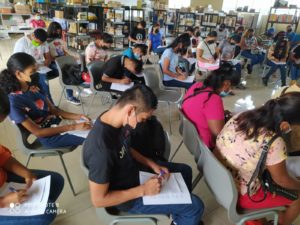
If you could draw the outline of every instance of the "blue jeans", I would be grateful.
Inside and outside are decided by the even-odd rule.
[[[166,48],[165,47],[161,47],[161,48],[152,49],[153,53],[155,53],[159,55],[162,55],[164,51]]]
[[[242,71],[242,67],[240,63],[236,63],[238,64],[234,65],[235,69],[239,76],[241,76]]]
[[[51,175],[50,192],[48,203],[49,203],[44,214],[40,215],[32,216],[0,216],[0,225],[16,225],[14,224],[23,225],[46,225],[50,224],[55,219],[56,215],[56,209],[55,202],[61,193],[63,189],[64,185],[64,178],[59,174],[55,172],[39,170],[32,170],[32,173],[36,175],[38,179]],[[12,173],[8,173],[7,182],[25,183],[24,178]],[[52,213],[46,213],[50,211]]]
[[[127,212],[134,214],[171,214],[174,222],[178,225],[198,225],[201,220],[204,210],[204,205],[200,198],[195,195],[191,194],[192,204],[180,204],[158,205],[143,205],[143,201],[141,197],[135,201],[133,207]],[[168,168],[170,172],[181,172],[182,175],[190,191],[191,190],[192,180],[192,171],[189,166],[184,164],[163,162],[159,162],[159,164]]]
[[[292,65],[291,70],[291,79],[294,80],[298,80],[300,77],[300,68],[298,68],[294,65]]]
[[[264,78],[268,81],[269,77],[275,72],[276,72],[277,69],[280,69],[281,78],[281,82],[282,86],[285,86],[286,84],[286,65],[280,65],[273,62],[269,60],[267,61],[267,65],[271,67],[270,69]]]
[[[62,135],[56,135],[49,137],[38,138],[42,145],[49,148],[61,148],[73,146],[77,146],[82,145],[82,144],[84,141],[86,139],[78,136],[68,134],[64,134]]]
[[[254,65],[255,65],[263,62],[265,57],[265,54],[251,54],[251,51],[249,50],[244,50],[241,52],[241,56],[245,57],[246,58],[251,59],[250,69],[251,67],[251,70]]]
[[[195,83],[187,83],[183,82],[173,79],[168,81],[163,81],[163,83],[165,86],[172,87],[176,87],[188,89]]]

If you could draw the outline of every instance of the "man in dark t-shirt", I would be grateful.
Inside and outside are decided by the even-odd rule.
[[[129,41],[131,42],[131,46],[132,45],[136,43],[141,44],[146,42],[146,31],[145,29],[146,25],[145,21],[140,21],[142,22],[138,22],[137,26],[132,30],[129,36]]]
[[[133,59],[131,59],[125,56],[119,55],[121,56],[116,56],[108,60],[103,66],[100,72],[101,76],[102,83],[105,90],[109,91],[111,86],[111,83],[130,84],[132,82],[139,83],[139,82],[143,83],[143,76],[142,79],[136,76],[135,74],[141,74],[143,65],[141,61]]]
[[[202,224],[201,219],[204,209],[202,201],[196,196],[191,194],[192,204],[151,205],[143,205],[142,196],[156,195],[160,192],[162,179],[168,179],[171,172],[180,172],[191,191],[192,173],[191,169],[188,165],[171,163],[155,162],[135,150],[131,148],[130,137],[137,124],[146,120],[151,117],[157,106],[157,98],[149,87],[142,85],[138,85],[125,91],[114,106],[109,110],[100,115],[85,142],[83,149],[83,161],[89,172],[88,176],[92,202],[95,207],[106,207],[115,206],[120,210],[135,214],[171,214],[174,222],[178,225],[197,225]],[[139,170],[147,170],[162,175],[160,176],[155,175],[142,185],[139,182]]]

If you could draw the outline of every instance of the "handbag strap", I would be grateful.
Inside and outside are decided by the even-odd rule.
[[[214,54],[212,54],[211,50],[205,40],[204,42],[210,53],[213,58],[214,56]]]
[[[262,202],[266,197],[266,190],[264,190],[264,196],[262,200],[254,200],[251,198],[250,191],[250,187],[254,180],[262,174],[265,164],[268,152],[270,148],[270,147],[273,143],[279,136],[280,135],[276,134],[270,139],[268,143],[264,144],[262,147],[262,152],[258,162],[256,168],[251,177],[250,180],[247,185],[247,193],[252,202]]]

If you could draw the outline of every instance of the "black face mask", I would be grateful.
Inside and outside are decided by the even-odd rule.
[[[199,37],[201,33],[199,32],[200,31],[196,32],[195,36],[198,37]]]
[[[214,40],[210,40],[206,42],[209,44],[210,46],[210,44],[214,44],[216,42]]]
[[[157,29],[155,30],[154,31],[155,34],[159,33],[159,30]]]
[[[102,46],[102,49],[105,50],[110,49],[106,46]]]
[[[126,124],[122,129],[122,141],[124,146],[127,151],[131,150],[130,149],[131,143],[131,138],[134,133],[134,128],[133,128],[128,124]]]
[[[249,35],[249,38],[252,38],[253,36],[254,35]]]
[[[230,45],[234,46],[236,44],[231,42],[230,41]]]
[[[220,28],[219,31],[221,32],[225,29]]]
[[[287,31],[288,33],[292,32],[292,29],[288,29]]]

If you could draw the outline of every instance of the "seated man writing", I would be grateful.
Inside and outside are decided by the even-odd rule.
[[[142,72],[143,66],[142,62],[138,60],[128,58],[128,57],[120,55],[121,56],[116,56],[108,60],[103,66],[101,72],[101,79],[103,83],[103,88],[110,91],[111,83],[129,84],[132,82],[141,82],[143,83],[144,81],[143,77],[138,77],[134,74],[139,74]]]
[[[83,159],[85,164],[89,171],[89,184],[92,202],[95,207],[109,207],[114,206],[119,210],[128,212],[134,214],[171,214],[175,225],[197,225],[202,224],[201,219],[204,209],[202,201],[196,196],[191,194],[192,204],[151,205],[143,205],[142,196],[157,195],[161,189],[161,180],[166,179],[170,176],[170,172],[181,172],[189,190],[191,190],[192,174],[191,168],[188,165],[163,162],[157,163],[144,156],[131,148],[130,139],[132,132],[138,123],[146,120],[151,117],[158,104],[157,99],[151,89],[143,85],[138,85],[125,91],[114,106],[109,110],[99,116],[83,147]],[[157,174],[164,174],[161,176],[154,176],[141,186],[139,180],[139,171],[144,170],[152,171]]]

